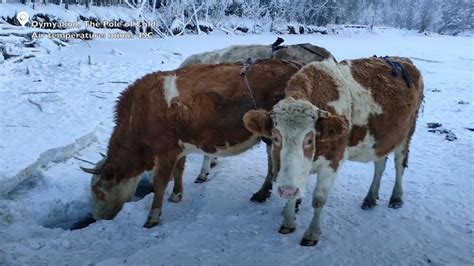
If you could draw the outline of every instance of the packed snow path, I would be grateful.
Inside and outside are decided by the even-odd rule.
[[[310,196],[315,184],[315,177],[311,175],[308,189],[297,217],[298,229],[291,235],[278,235],[284,201],[273,195],[266,204],[253,204],[248,199],[259,187],[266,172],[265,148],[261,145],[239,156],[222,158],[206,184],[193,184],[200,166],[201,156],[189,156],[184,174],[185,189],[183,202],[176,204],[165,202],[161,225],[151,229],[142,228],[152,200],[152,194],[140,200],[128,203],[114,220],[97,222],[82,230],[70,231],[65,229],[87,214],[90,176],[80,171],[79,166],[91,166],[79,159],[95,162],[105,150],[112,127],[113,107],[119,92],[136,79],[152,71],[172,69],[178,66],[184,58],[194,53],[222,48],[234,44],[270,44],[276,39],[276,35],[236,36],[218,34],[146,40],[99,40],[86,43],[78,42],[64,48],[49,47],[50,53],[15,64],[6,61],[0,64],[0,215],[0,264],[105,265],[129,264],[258,265],[330,265],[395,264],[472,265],[474,261],[474,229],[473,138],[474,116],[474,40],[468,37],[424,36],[404,31],[388,30],[375,33],[347,34],[335,36],[304,35],[298,36],[282,36],[286,44],[308,42],[328,48],[338,60],[379,55],[409,56],[424,74],[425,100],[411,147],[409,165],[404,178],[404,207],[395,211],[387,206],[394,180],[393,162],[389,163],[382,180],[379,205],[371,211],[361,210],[360,205],[369,188],[372,177],[373,165],[347,162],[335,184],[324,212],[321,239],[316,247],[300,247],[299,242],[312,215]],[[442,128],[453,131],[457,139],[449,142],[443,134],[428,132],[427,122],[442,123]]]

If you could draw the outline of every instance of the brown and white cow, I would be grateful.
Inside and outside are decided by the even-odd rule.
[[[245,113],[256,107],[269,110],[284,97],[284,89],[290,77],[300,69],[297,64],[275,60],[258,60],[241,74],[242,64],[232,63],[213,65],[191,65],[176,70],[149,74],[137,81],[122,93],[116,107],[116,125],[110,139],[106,158],[98,163],[95,169],[85,170],[94,174],[91,185],[92,207],[92,214],[95,220],[111,219],[118,213],[125,202],[131,199],[137,185],[139,176],[146,170],[154,169],[154,198],[148,219],[144,226],[148,228],[158,224],[162,208],[164,192],[171,177],[174,177],[174,188],[169,200],[174,202],[181,201],[183,189],[182,178],[186,154],[199,153],[214,156],[226,156],[238,154],[248,149],[258,142],[260,137],[248,131],[243,124],[242,118]]]
[[[337,64],[332,61],[315,62],[307,65],[291,78],[286,89],[286,97],[273,107],[271,112],[262,110],[251,111],[244,116],[244,123],[249,130],[262,136],[271,137],[273,141],[272,149],[279,196],[289,200],[284,210],[284,220],[279,232],[283,234],[292,233],[295,229],[295,201],[304,194],[306,179],[310,173],[317,173],[318,177],[312,200],[314,216],[301,242],[305,246],[315,245],[319,239],[321,212],[337,174],[345,160],[364,162],[375,162],[375,172],[371,187],[362,205],[363,209],[371,208],[376,204],[381,177],[384,170],[387,156],[391,153],[395,153],[396,181],[388,207],[399,208],[402,204],[402,176],[407,163],[409,144],[414,131],[417,116],[423,96],[423,82],[420,72],[408,58],[391,57],[350,60]]]
[[[307,43],[287,45],[280,45],[285,41],[279,37],[272,45],[235,45],[215,51],[206,52],[192,55],[184,60],[180,67],[183,67],[188,65],[201,63],[212,64],[236,62],[245,62],[248,58],[257,59],[268,59],[272,58],[297,62],[301,64],[306,64],[311,62],[327,60],[335,60],[333,56],[329,51],[322,47]],[[273,168],[270,154],[268,154],[268,168],[265,180],[260,189],[251,197],[251,201],[256,202],[264,202],[270,195],[272,188]],[[206,181],[210,172],[211,167],[217,163],[217,157],[210,157],[205,154],[199,175],[195,180],[195,183],[201,183]],[[267,152],[270,153],[270,146],[267,146]],[[267,145],[271,144],[266,140]]]

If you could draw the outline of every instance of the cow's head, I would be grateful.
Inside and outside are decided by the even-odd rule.
[[[124,203],[130,200],[134,193],[140,177],[135,177],[124,179],[118,181],[114,176],[114,168],[111,163],[107,162],[106,158],[101,159],[93,169],[81,168],[84,171],[93,175],[91,181],[91,203],[92,215],[95,220],[109,219],[113,219],[121,209]]]
[[[290,97],[277,103],[271,112],[267,112],[262,110],[254,110],[246,113],[243,119],[246,127],[255,134],[271,138],[274,164],[274,171],[277,175],[276,180],[279,195],[284,198],[293,199],[301,196],[304,192],[306,181],[306,177],[311,173],[317,147],[316,142],[332,141],[338,138],[347,131],[347,125],[345,120],[333,115],[328,112],[318,108],[306,100],[296,100]]]

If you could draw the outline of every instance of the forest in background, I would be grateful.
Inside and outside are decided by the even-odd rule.
[[[292,26],[295,33],[311,33],[310,27],[325,27],[329,25],[345,25],[386,26],[428,32],[456,35],[464,31],[473,30],[474,1],[470,0],[299,0],[293,1],[287,0],[121,0],[2,0],[9,2],[20,2],[29,6],[48,4],[60,5],[67,9],[72,5],[77,5],[89,8],[96,6],[122,6],[132,9],[140,18],[155,21],[158,25],[154,30],[165,35],[179,35],[190,30],[197,33],[210,31],[216,28],[229,28],[233,30],[238,29],[244,32],[258,33],[266,30],[279,32],[282,27]]]

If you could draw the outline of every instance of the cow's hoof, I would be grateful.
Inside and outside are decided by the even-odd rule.
[[[175,193],[173,192],[168,199],[169,202],[177,203],[181,201],[182,199],[182,193]]]
[[[296,228],[285,227],[287,226],[282,225],[279,230],[278,232],[281,234],[289,234],[294,232]]]
[[[251,201],[257,203],[261,203],[266,201],[271,195],[271,191],[267,190],[260,190],[254,194],[253,195],[250,200]]]
[[[376,199],[374,198],[368,198],[366,197],[363,202],[361,206],[362,209],[367,210],[372,208],[376,206],[377,205],[376,203]]]
[[[147,228],[151,228],[159,224],[161,213],[161,208],[154,208],[156,209],[151,209],[146,221],[143,227]]]
[[[295,207],[295,213],[296,215],[299,211],[299,208],[302,203],[302,198],[300,198],[296,200]]]
[[[315,246],[317,244],[318,240],[312,240],[304,238],[303,238],[300,243],[301,246]]]
[[[143,226],[144,227],[149,229],[154,227],[160,223],[158,222],[147,221]]]
[[[203,178],[201,177],[199,177],[195,179],[194,182],[195,183],[203,183],[207,181],[207,177]]]
[[[399,198],[392,198],[389,203],[389,208],[397,209],[402,207],[403,203],[403,201]]]
[[[209,173],[202,174],[202,173],[195,179],[194,183],[203,183],[207,181],[208,179]]]

